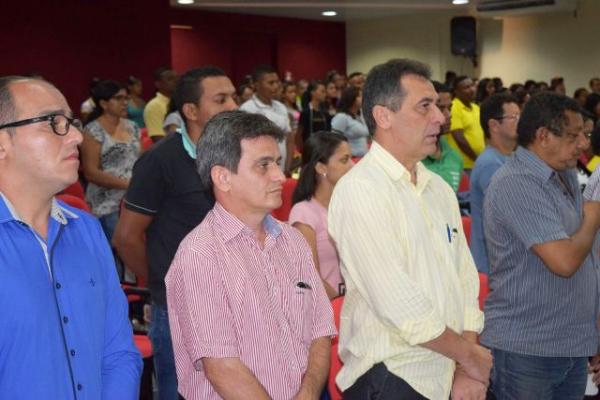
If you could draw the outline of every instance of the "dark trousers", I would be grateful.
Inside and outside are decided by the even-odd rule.
[[[414,390],[407,382],[388,371],[387,367],[382,363],[376,364],[363,375],[349,388],[343,394],[344,400],[427,400],[426,398]]]

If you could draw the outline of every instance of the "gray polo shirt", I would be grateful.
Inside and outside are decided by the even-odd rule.
[[[559,172],[552,169],[532,152],[520,146],[493,177],[485,197],[483,209],[483,220],[490,265],[490,293],[485,306],[485,326],[480,340],[484,346],[527,355],[563,357],[591,356],[598,350],[598,331],[595,323],[598,313],[598,258],[591,253],[571,278],[562,278],[552,273],[531,249],[533,245],[568,238],[578,230],[582,220],[582,198],[574,170]],[[560,177],[567,186],[561,185]]]

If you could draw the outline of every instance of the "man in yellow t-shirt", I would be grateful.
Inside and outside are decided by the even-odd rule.
[[[170,98],[174,91],[177,80],[177,76],[176,72],[170,69],[162,68],[158,68],[155,72],[155,84],[157,91],[155,97],[148,102],[144,110],[144,121],[147,128],[149,137],[155,142],[165,136],[163,128],[163,122],[167,114]]]
[[[464,170],[470,170],[473,168],[476,158],[485,149],[485,143],[483,131],[480,124],[480,110],[478,105],[474,103],[475,92],[475,88],[471,79],[465,76],[460,76],[455,80],[454,87],[454,97],[451,110],[451,119],[450,134],[448,138],[449,144],[459,152],[464,162]]]

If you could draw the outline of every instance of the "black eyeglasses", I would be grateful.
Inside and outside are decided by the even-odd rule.
[[[56,135],[63,136],[69,132],[71,125],[75,127],[76,129],[81,130],[83,126],[81,120],[74,118],[70,118],[63,114],[52,114],[49,115],[17,121],[6,124],[0,126],[0,129],[23,126],[45,121],[49,121],[53,131]]]

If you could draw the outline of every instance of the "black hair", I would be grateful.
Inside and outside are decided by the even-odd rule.
[[[438,93],[451,93],[451,89],[445,84],[435,80],[431,80],[432,83],[437,94]]]
[[[338,112],[342,112],[355,117],[350,110],[359,96],[361,92],[358,88],[350,86],[343,90],[340,99],[338,103]]]
[[[563,128],[567,122],[566,111],[571,111],[577,113],[581,112],[577,102],[571,98],[548,91],[533,95],[530,100],[526,103],[521,114],[517,128],[517,136],[519,145],[526,147],[533,143],[535,139],[537,130],[542,127],[546,128],[556,136],[560,136]]]
[[[590,139],[591,143],[592,151],[595,155],[600,155],[600,125],[596,125],[593,130],[592,130]]]
[[[92,88],[91,92],[91,96],[94,103],[94,108],[85,121],[86,125],[95,120],[102,115],[104,111],[99,103],[102,101],[109,101],[113,97],[121,90],[125,89],[123,85],[117,81],[111,80],[103,80],[98,83]]]
[[[302,155],[302,167],[297,185],[292,196],[292,204],[311,199],[314,195],[316,191],[318,183],[317,173],[315,168],[318,162],[326,164],[342,142],[347,142],[348,140],[343,134],[335,132],[325,131],[318,131],[311,134],[304,144]]]
[[[255,67],[252,74],[252,79],[255,84],[261,79],[264,75],[272,73],[277,73],[277,72],[271,65],[263,64],[262,64]]]
[[[203,93],[203,88],[201,83],[205,78],[226,76],[225,72],[221,69],[214,66],[208,65],[201,67],[192,69],[185,72],[178,80],[169,104],[168,112],[170,113],[176,111],[180,113],[182,119],[187,122],[183,109],[184,105],[187,103],[198,104]]]
[[[301,99],[301,103],[302,107],[303,110],[309,107],[309,104],[312,99],[312,92],[313,92],[321,85],[325,86],[325,85],[322,81],[318,80],[312,80],[308,85],[306,90],[303,94]]]
[[[488,122],[492,119],[500,120],[503,115],[503,105],[509,103],[514,103],[518,105],[517,99],[513,96],[507,93],[495,93],[492,95],[487,97],[480,105],[480,123],[483,130],[485,138],[490,138],[490,135]]]

